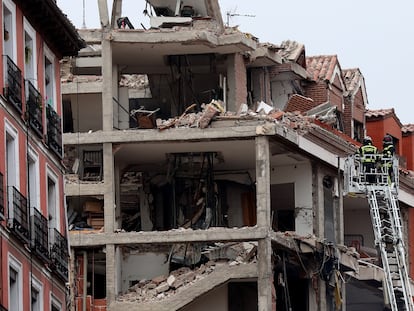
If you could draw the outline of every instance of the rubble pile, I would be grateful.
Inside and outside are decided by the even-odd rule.
[[[176,293],[180,289],[185,287],[204,277],[214,271],[216,263],[211,261],[193,270],[187,267],[183,267],[171,272],[169,276],[160,276],[156,277],[151,280],[142,280],[133,286],[129,288],[128,292],[117,299],[122,302],[146,302],[155,299],[161,299]]]
[[[285,112],[274,108],[263,102],[257,104],[255,109],[251,109],[246,105],[242,105],[239,112],[237,113],[226,111],[223,107],[223,102],[218,100],[214,100],[208,104],[201,105],[202,111],[198,112],[190,112],[196,106],[194,105],[189,106],[182,115],[165,120],[159,119],[156,120],[157,129],[164,130],[170,128],[206,128],[210,125],[212,121],[237,120],[252,120],[282,123],[282,124],[301,132],[307,132],[312,126],[314,117],[304,116],[298,111],[294,112]]]
[[[134,89],[144,89],[149,87],[149,82],[148,77],[147,75],[137,74],[130,74],[132,75],[123,74],[119,82],[119,86],[122,87],[126,87]]]
[[[244,242],[240,243],[216,243],[204,249],[203,254],[210,260],[193,269],[185,266],[171,272],[168,276],[162,275],[149,280],[141,280],[127,290],[129,291],[116,299],[121,302],[147,302],[162,299],[175,294],[215,271],[216,267],[221,266],[228,265],[229,267],[256,261],[257,246],[257,242]]]

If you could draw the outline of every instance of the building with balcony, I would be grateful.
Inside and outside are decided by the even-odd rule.
[[[63,57],[76,55],[84,44],[75,29],[53,0],[37,1],[3,0],[1,4],[2,35],[0,40],[2,49],[0,83],[0,155],[0,259],[1,263],[0,278],[0,310],[67,310],[68,256],[66,211],[64,207],[62,133],[62,109],[60,79],[60,61]]]
[[[304,45],[288,40],[279,45],[259,42],[254,36],[223,26],[218,0],[196,1],[142,0],[152,28],[136,29],[122,12],[122,1],[114,0],[110,16],[106,1],[98,1],[102,29],[79,30],[80,35],[89,44],[75,57],[66,59],[62,72],[64,161],[66,169],[65,188],[71,248],[72,304],[79,310],[288,310],[380,309],[386,305],[382,293],[383,270],[375,248],[367,198],[343,196],[343,177],[344,159],[358,148],[365,131],[364,111],[368,101],[362,74],[356,69],[343,71],[336,56],[306,57]],[[413,181],[402,176],[401,203],[404,213],[414,204]]]

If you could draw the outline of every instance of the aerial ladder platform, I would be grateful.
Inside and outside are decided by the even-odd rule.
[[[394,156],[392,157],[385,157],[381,155],[370,155],[360,156],[356,154],[348,157],[345,161],[344,174],[345,179],[344,186],[345,195],[363,195],[367,197],[370,208],[370,212],[374,233],[375,245],[378,249],[381,255],[381,259],[384,272],[384,299],[388,302],[390,310],[395,311],[414,311],[414,305],[412,292],[408,272],[402,226],[401,215],[398,203],[399,173],[398,158]],[[366,160],[370,160],[376,164],[368,170],[363,165]]]

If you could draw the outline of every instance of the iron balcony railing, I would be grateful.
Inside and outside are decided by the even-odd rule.
[[[4,221],[4,208],[5,204],[4,197],[4,182],[3,175],[4,174],[0,173],[0,219],[3,219]]]
[[[61,123],[61,119],[60,117],[54,110],[51,106],[47,105],[46,109],[47,123],[47,143],[50,149],[52,149],[55,153],[57,155],[61,158],[62,158],[62,142]]]
[[[28,115],[28,121],[31,127],[40,138],[44,137],[43,136],[42,105],[42,97],[40,93],[30,81],[26,81],[26,104]]]
[[[35,254],[37,256],[46,263],[50,262],[49,252],[48,231],[48,219],[42,215],[40,211],[33,207],[33,214],[31,217],[31,248]]]
[[[51,265],[52,269],[62,280],[67,281],[68,279],[68,257],[69,259],[68,250],[68,243],[66,238],[57,230],[53,228],[53,242],[51,250],[51,259],[52,263]]]
[[[5,76],[5,82],[4,95],[13,106],[17,109],[19,113],[22,113],[22,75],[21,71],[18,67],[12,60],[9,56],[5,55],[5,61],[4,59],[5,69],[4,68]]]
[[[13,185],[7,189],[9,189],[8,196],[9,194],[8,215],[8,226],[14,233],[23,243],[28,244],[30,240],[30,236],[28,218],[28,209],[27,200]]]

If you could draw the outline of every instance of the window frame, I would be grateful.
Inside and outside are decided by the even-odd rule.
[[[43,51],[43,57],[44,65],[43,63],[44,85],[44,93],[45,105],[48,105],[53,108],[53,110],[57,112],[57,104],[56,99],[57,101],[56,86],[56,81],[55,77],[56,73],[55,62],[55,56],[47,45],[45,43]],[[48,94],[46,82],[46,77],[47,71],[46,64],[45,60],[47,59],[51,64],[52,72],[49,78],[50,78],[50,83],[52,83],[51,88],[51,103],[49,98],[47,98]],[[52,105],[49,104],[52,103]]]
[[[36,61],[37,57],[36,33],[35,29],[32,26],[28,20],[24,16],[23,24],[24,32],[23,39],[23,43],[24,51],[23,49],[24,63],[24,79],[29,81],[37,88],[38,86]],[[26,32],[28,36],[29,35],[32,40],[33,44],[31,48],[32,48],[32,54],[31,59],[33,67],[33,77],[29,77],[28,78],[26,68],[27,70],[25,54],[26,43],[25,38],[26,40]]]
[[[39,310],[44,310],[43,288],[43,285],[32,273],[31,276],[31,281],[29,285],[30,287],[30,299],[32,296],[32,290],[34,289],[38,292],[39,300]],[[30,302],[30,310],[33,311],[32,306],[31,299]]]
[[[13,41],[11,46],[12,50],[12,55],[8,55],[6,52],[5,47],[6,45],[3,43],[5,42],[4,35],[4,28],[2,33],[3,51],[3,55],[7,55],[12,59],[15,64],[16,62],[17,57],[16,53],[17,49],[16,30],[16,5],[13,1],[9,0],[3,0],[2,12],[3,28],[4,26],[5,17],[4,14],[4,7],[5,7],[10,11],[11,15],[11,30],[10,37]]]

